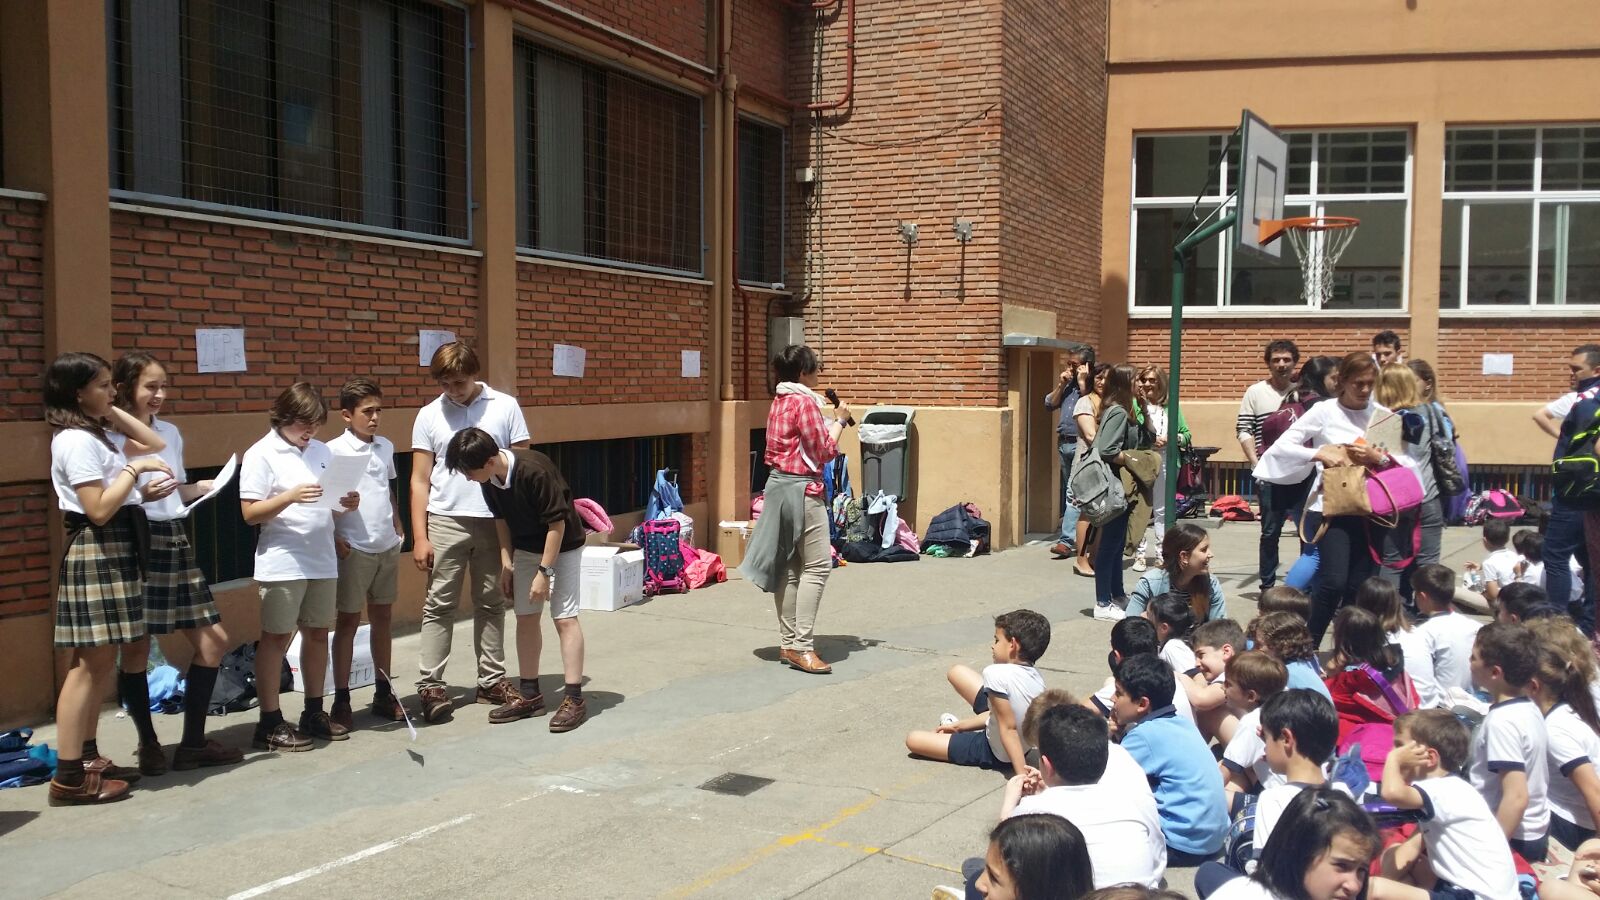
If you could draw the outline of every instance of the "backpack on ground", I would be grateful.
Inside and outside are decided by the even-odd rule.
[[[1256,521],[1257,518],[1246,499],[1239,495],[1226,495],[1217,499],[1210,508],[1209,512],[1212,517],[1220,518],[1224,521],[1242,521],[1247,522]]]
[[[969,504],[957,504],[936,515],[930,522],[928,530],[921,543],[921,549],[925,554],[932,546],[944,547],[949,556],[972,556],[989,553],[991,529],[989,522],[972,514]]]
[[[210,698],[209,715],[223,715],[230,712],[243,712],[259,705],[255,683],[256,643],[245,643],[226,653],[219,664],[217,679]]]
[[[1600,509],[1600,440],[1600,398],[1590,397],[1580,401],[1569,414],[1563,423],[1551,467],[1553,496],[1569,507],[1587,510]]]
[[[1522,518],[1526,513],[1526,508],[1510,493],[1500,489],[1487,489],[1473,496],[1468,505],[1464,520],[1465,524],[1471,526],[1481,525],[1491,518],[1508,520],[1514,522]]]
[[[647,597],[663,593],[682,593],[689,591],[688,582],[685,576],[685,562],[681,547],[681,525],[677,520],[669,518],[644,522],[640,528],[645,570],[643,592]]]

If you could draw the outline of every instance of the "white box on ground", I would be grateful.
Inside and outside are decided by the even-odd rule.
[[[370,625],[362,624],[355,633],[351,673],[349,688],[354,689],[375,684],[376,673],[370,650]],[[305,689],[301,663],[302,648],[301,635],[297,633],[288,649],[286,658],[291,670],[294,691],[303,693]],[[324,681],[324,696],[331,696],[334,691],[333,668],[330,654]],[[330,643],[333,634],[330,629]]]
[[[604,544],[583,547],[580,587],[580,610],[614,611],[643,600],[644,552],[631,544]]]

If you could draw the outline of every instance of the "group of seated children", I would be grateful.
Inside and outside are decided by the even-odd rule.
[[[1119,886],[1152,892],[1161,887],[1167,867],[1195,867],[1198,896],[1234,900],[1270,898],[1518,898],[1533,888],[1530,863],[1546,861],[1550,836],[1579,853],[1568,879],[1545,879],[1537,896],[1556,899],[1600,896],[1600,841],[1594,841],[1600,810],[1600,721],[1595,654],[1585,636],[1529,582],[1497,585],[1498,619],[1486,626],[1453,610],[1456,574],[1441,565],[1423,565],[1411,578],[1421,621],[1412,623],[1393,584],[1374,577],[1334,619],[1332,652],[1321,665],[1306,625],[1310,601],[1291,587],[1265,591],[1258,616],[1247,628],[1225,618],[1196,625],[1190,599],[1162,593],[1112,627],[1107,687],[1081,702],[1063,690],[1047,690],[1034,665],[1049,644],[1049,621],[1027,609],[996,617],[993,663],[981,673],[957,665],[948,677],[975,715],[907,736],[907,748],[920,756],[1005,770],[1010,775],[988,859],[969,873],[968,896],[985,895],[1002,878],[1013,888],[1006,896],[1076,897]],[[1053,829],[1066,835],[1050,865],[1067,868],[1043,895],[1019,890],[1031,876],[1005,846],[1013,829]]]
[[[1535,585],[1542,589],[1546,587],[1543,557],[1544,538],[1541,533],[1533,529],[1522,529],[1512,533],[1506,519],[1489,519],[1482,526],[1482,543],[1488,553],[1481,564],[1467,562],[1463,569],[1479,582],[1481,593],[1464,588],[1459,591],[1468,604],[1488,607],[1497,602],[1500,593],[1513,584]],[[1577,556],[1569,558],[1571,573],[1571,596],[1564,598],[1552,598],[1552,605],[1564,606],[1581,600],[1584,582]]]

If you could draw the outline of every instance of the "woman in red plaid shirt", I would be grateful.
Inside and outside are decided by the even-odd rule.
[[[825,675],[832,668],[818,657],[813,646],[814,621],[832,564],[828,514],[823,495],[822,466],[837,456],[837,440],[851,414],[842,406],[833,408],[831,418],[823,416],[824,398],[815,391],[820,364],[815,352],[805,345],[790,345],[772,361],[779,380],[768,420],[765,461],[771,469],[765,490],[763,512],[756,525],[741,570],[745,578],[765,592],[774,594],[781,641],[780,661],[803,672]]]

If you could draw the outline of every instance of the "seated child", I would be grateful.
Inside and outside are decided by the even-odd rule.
[[[1039,728],[1044,712],[1058,706],[1069,706],[1088,709],[1092,712],[1097,712],[1091,704],[1082,703],[1068,690],[1056,688],[1045,690],[1031,703],[1021,725],[1022,738],[1025,745],[1035,749],[1029,752],[1037,754],[1039,745]],[[1150,787],[1143,771],[1123,747],[1114,742],[1109,744],[1107,765],[1104,774],[1099,783],[1103,785],[1115,783],[1119,789],[1137,793],[1149,793]]]
[[[1548,780],[1548,740],[1544,719],[1537,705],[1526,693],[1537,673],[1539,650],[1537,637],[1527,626],[1492,623],[1479,630],[1469,663],[1474,683],[1490,695],[1492,705],[1474,736],[1469,777],[1473,786],[1483,794],[1514,851],[1532,864],[1545,860],[1550,817],[1547,800]]]
[[[1467,573],[1481,573],[1482,579],[1481,591],[1491,603],[1497,600],[1500,589],[1516,580],[1515,568],[1520,559],[1515,550],[1508,546],[1510,537],[1510,526],[1507,520],[1490,518],[1485,522],[1482,529],[1482,543],[1488,553],[1481,564],[1466,562],[1463,567]]]
[[[1376,615],[1358,606],[1348,606],[1338,612],[1333,623],[1334,652],[1328,661],[1326,683],[1332,696],[1338,719],[1338,748],[1342,753],[1353,743],[1360,743],[1369,774],[1375,780],[1381,777],[1383,760],[1393,742],[1392,725],[1397,716],[1419,707],[1417,694],[1405,672],[1400,647],[1388,643],[1382,623]]]
[[[916,731],[907,735],[905,743],[911,753],[931,759],[995,769],[1010,768],[1015,775],[1030,772],[1018,728],[1032,700],[1044,690],[1043,680],[1034,665],[1049,645],[1051,629],[1048,619],[1036,612],[1024,609],[996,616],[991,664],[981,674],[962,664],[950,668],[947,678],[964,701],[970,705],[975,715],[951,724],[941,724],[936,731]]]
[[[1093,889],[1091,865],[1083,835],[1076,826],[1060,817],[1046,814],[1016,816],[1003,820],[992,830],[985,858],[972,886],[978,895],[984,897],[1083,897]]]
[[[1129,595],[1126,615],[1140,615],[1155,597],[1165,593],[1175,594],[1192,608],[1194,621],[1202,622],[1223,618],[1226,614],[1225,599],[1221,583],[1210,571],[1210,563],[1213,556],[1207,530],[1191,523],[1180,523],[1167,530],[1162,543],[1163,561],[1159,567],[1143,574]]]
[[[1238,722],[1238,716],[1228,707],[1225,685],[1227,664],[1235,655],[1245,651],[1244,630],[1233,619],[1217,619],[1205,623],[1196,628],[1191,637],[1198,671],[1183,682],[1196,718],[1197,726],[1207,740],[1215,739],[1224,744],[1230,739]]]
[[[1528,625],[1540,645],[1536,701],[1545,717],[1549,755],[1549,779],[1548,800],[1551,811],[1550,834],[1571,850],[1596,836],[1596,824],[1600,819],[1600,777],[1595,766],[1600,765],[1600,717],[1589,689],[1596,676],[1596,662],[1591,646],[1580,631],[1566,618],[1544,617]]]
[[[1040,775],[1015,776],[1008,782],[1000,817],[1038,813],[1056,814],[1075,824],[1084,835],[1092,865],[1095,888],[1130,882],[1158,888],[1166,865],[1166,846],[1156,800],[1141,772],[1135,785],[1113,774],[1109,766],[1110,744],[1106,721],[1082,706],[1061,704],[1046,708],[1037,719],[1037,738],[1041,756]]]
[[[1160,647],[1154,625],[1144,617],[1129,617],[1118,621],[1112,629],[1110,638],[1112,649],[1107,659],[1113,674],[1124,659],[1143,653],[1157,653]],[[1108,679],[1102,689],[1091,696],[1083,705],[1107,717],[1111,716],[1115,685],[1113,677]],[[1172,702],[1179,716],[1193,722],[1194,715],[1187,693],[1174,673],[1175,692]]]
[[[1434,675],[1442,690],[1448,693],[1456,689],[1470,694],[1473,689],[1468,662],[1480,623],[1454,610],[1455,573],[1446,567],[1436,564],[1425,564],[1416,569],[1412,577],[1415,603],[1425,619],[1417,628],[1425,635],[1432,650]]]
[[[1449,895],[1449,887],[1461,888],[1484,900],[1520,897],[1516,869],[1504,835],[1486,800],[1473,786],[1457,774],[1468,761],[1470,738],[1467,728],[1449,710],[1431,709],[1405,714],[1395,724],[1395,744],[1386,761],[1380,790],[1384,801],[1402,809],[1418,809],[1423,813],[1416,836],[1388,848],[1382,856],[1383,878],[1419,888],[1413,895],[1420,899]],[[1410,895],[1397,890],[1393,896]]]
[[[1286,612],[1294,614],[1304,621],[1309,620],[1312,609],[1311,598],[1301,590],[1285,585],[1277,585],[1262,592],[1257,607],[1257,615],[1262,616],[1275,612]]]
[[[1170,666],[1153,653],[1126,657],[1117,668],[1112,715],[1121,732],[1121,743],[1146,773],[1155,795],[1168,850],[1168,866],[1194,866],[1215,855],[1222,846],[1230,824],[1225,805],[1222,782],[1205,743],[1191,722],[1177,716],[1171,702],[1177,687]]]
[[[1338,718],[1332,704],[1316,692],[1303,689],[1289,689],[1269,697],[1260,710],[1260,733],[1265,745],[1266,760],[1275,777],[1274,784],[1263,789],[1256,805],[1253,842],[1255,856],[1259,857],[1285,809],[1299,792],[1328,783],[1323,769],[1332,756],[1339,730]]]
[[[1323,681],[1321,669],[1316,660],[1316,647],[1305,621],[1290,613],[1276,612],[1260,616],[1252,623],[1258,647],[1280,660],[1284,665],[1288,674],[1287,687],[1317,690],[1331,701],[1332,697]]]
[[[1393,583],[1381,577],[1368,578],[1357,590],[1355,605],[1376,615],[1386,633],[1387,645],[1398,645],[1405,671],[1417,693],[1419,706],[1427,708],[1447,706],[1447,698],[1433,671],[1432,651],[1427,635],[1412,625],[1405,612],[1400,592]]]
[[[1502,590],[1495,611],[1495,621],[1509,624],[1528,623],[1536,619],[1555,616],[1566,618],[1565,612],[1550,604],[1545,590],[1537,585],[1519,582],[1507,586]]]
[[[1512,583],[1522,583],[1542,586],[1544,582],[1543,543],[1543,536],[1533,529],[1521,529],[1512,536],[1512,546],[1519,558],[1514,568],[1514,579]]]
[[[1178,675],[1186,678],[1192,675],[1197,668],[1194,652],[1187,642],[1195,624],[1195,618],[1188,601],[1171,592],[1152,597],[1140,615],[1155,625],[1159,648],[1158,655],[1170,664]]]
[[[1202,883],[1198,872],[1195,885],[1199,894],[1213,900],[1286,900],[1292,898],[1327,900],[1367,897],[1368,868],[1382,845],[1372,817],[1347,795],[1329,786],[1300,791],[1285,810],[1271,842],[1264,846],[1256,871],[1250,876],[1238,876],[1219,885]]]
[[[1287,674],[1283,664],[1265,651],[1255,650],[1236,655],[1227,666],[1226,692],[1229,705],[1240,717],[1231,739],[1225,747],[1219,767],[1228,796],[1230,810],[1238,807],[1242,796],[1279,782],[1266,759],[1265,743],[1260,732],[1260,708],[1265,701],[1285,689]]]

